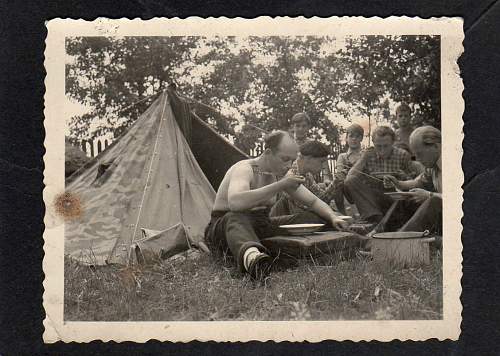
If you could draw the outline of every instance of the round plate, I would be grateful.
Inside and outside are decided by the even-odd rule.
[[[373,238],[380,239],[405,239],[420,238],[425,237],[426,233],[427,232],[418,232],[409,231],[405,232],[393,232],[377,233],[373,235]]]
[[[291,224],[289,225],[281,225],[280,228],[286,229],[288,233],[292,235],[299,235],[310,234],[317,231],[322,228],[325,224]]]
[[[339,215],[341,216],[336,216],[339,218],[345,221],[350,222],[354,221],[354,218],[352,216],[346,215]]]

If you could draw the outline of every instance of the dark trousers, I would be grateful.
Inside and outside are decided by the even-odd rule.
[[[416,231],[433,230],[437,230],[441,231],[442,217],[442,199],[435,197],[431,197],[433,198],[426,199],[420,206],[413,215],[403,226],[399,231]]]
[[[279,227],[280,225],[306,223],[325,223],[322,219],[313,213],[307,212],[297,214],[281,216],[269,217],[269,210],[259,210],[261,211],[233,212],[212,212],[212,217],[210,222],[205,231],[205,240],[210,250],[214,253],[229,253],[235,257],[237,265],[240,271],[244,271],[243,258],[245,251],[251,247],[255,247],[264,252],[268,250],[261,244],[260,239],[287,233]]]
[[[338,210],[340,212],[343,214],[346,214],[345,206],[344,201],[344,197],[349,201],[347,202],[353,203],[353,201],[351,197],[344,187],[344,181],[338,181],[337,186],[333,199]]]
[[[385,213],[393,202],[392,198],[384,194],[384,190],[382,182],[372,182],[371,179],[359,175],[347,177],[344,183],[344,189],[347,195],[352,199],[358,210],[362,218],[366,220],[375,217],[381,218]]]

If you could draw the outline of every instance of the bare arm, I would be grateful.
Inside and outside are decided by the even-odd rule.
[[[242,165],[235,167],[231,175],[231,178],[228,190],[228,203],[230,211],[244,211],[260,205],[266,202],[278,193],[284,190],[288,190],[300,184],[305,180],[296,178],[296,176],[291,176],[257,189],[250,189],[250,183],[253,176],[252,168],[249,166]]]
[[[388,175],[383,177],[385,178],[383,179],[388,179],[389,180],[398,188],[402,190],[409,190],[417,188],[422,188],[425,186],[424,185],[420,177],[420,176],[412,180],[400,181],[395,178],[395,177]]]
[[[312,211],[314,212],[325,220],[329,222],[336,228],[340,230],[347,228],[347,223],[338,217],[340,215],[331,209],[329,205],[324,202],[312,193],[306,188],[302,185],[293,192],[289,193],[293,198],[301,202],[306,205],[310,206]]]
[[[415,188],[419,188],[424,187],[419,179],[414,179],[412,180],[402,181],[398,181],[399,183],[399,188],[403,190],[410,190]]]

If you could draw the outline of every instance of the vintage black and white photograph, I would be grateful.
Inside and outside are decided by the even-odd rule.
[[[461,83],[454,68],[462,33],[451,37],[443,31],[385,31],[381,33],[327,30],[259,33],[207,31],[137,34],[121,32],[120,21],[95,21],[89,31],[59,36],[57,61],[58,91],[52,105],[58,140],[57,184],[46,186],[47,225],[60,232],[57,276],[63,295],[58,307],[64,324],[123,322],[209,322],[206,328],[224,322],[275,321],[417,321],[446,321],[446,279],[459,286],[459,265],[442,263],[460,243],[460,216],[456,216],[460,175],[450,169],[461,166],[459,153],[461,117],[444,113],[451,100],[461,100],[460,86],[443,87],[448,79]],[[449,197],[451,207],[445,220],[454,228],[444,228],[443,219]],[[444,172],[458,181],[442,179]],[[227,24],[237,27],[241,19]],[[460,115],[461,102],[454,105]],[[393,339],[390,332],[382,338]],[[47,134],[47,152],[51,143]]]

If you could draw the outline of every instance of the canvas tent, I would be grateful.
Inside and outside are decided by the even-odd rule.
[[[142,258],[148,254],[166,257],[203,240],[204,229],[209,220],[216,189],[228,168],[237,161],[246,158],[245,154],[219,135],[193,113],[187,101],[180,98],[172,88],[160,95],[131,127],[117,140],[98,156],[66,180],[66,191],[80,200],[82,213],[80,218],[65,223],[65,254],[92,264],[115,263],[126,264],[136,258]]]

